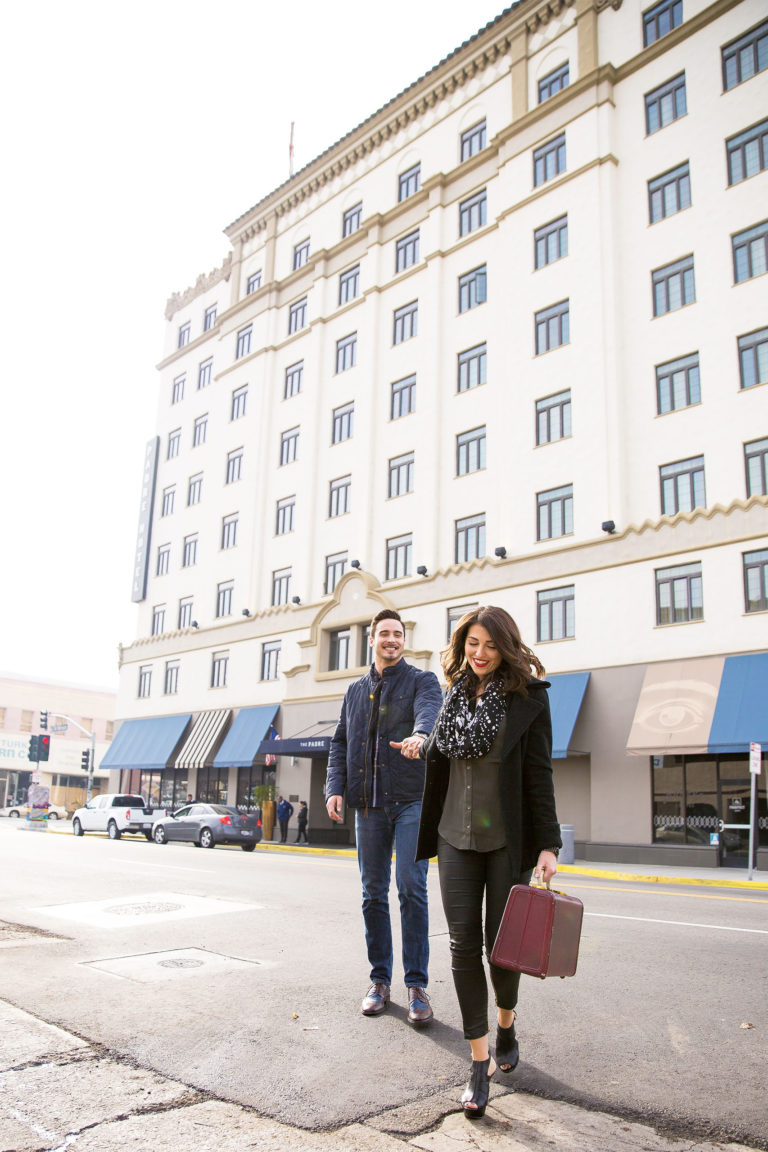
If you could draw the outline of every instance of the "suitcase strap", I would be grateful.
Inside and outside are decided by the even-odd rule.
[[[551,888],[549,879],[546,884],[539,882],[532,882],[528,885],[533,888],[550,891],[558,895],[567,895],[563,891]]]

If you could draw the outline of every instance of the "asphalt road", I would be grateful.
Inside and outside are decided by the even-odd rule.
[[[432,955],[430,988],[437,1020],[418,1032],[406,1022],[407,998],[398,972],[389,1013],[372,1020],[358,1013],[368,979],[355,860],[303,850],[287,853],[150,845],[142,839],[110,840],[30,831],[0,820],[0,921],[40,930],[16,936],[0,949],[2,998],[138,1064],[222,1098],[255,1107],[261,1114],[308,1129],[327,1129],[403,1105],[404,1127],[415,1113],[426,1119],[442,1092],[465,1081],[468,1061],[450,976],[448,945],[435,868],[430,869]],[[513,1083],[522,1090],[651,1122],[680,1133],[733,1138],[767,1148],[765,1071],[768,1054],[768,893],[568,877],[560,886],[584,900],[585,917],[578,973],[574,979],[539,981],[523,977],[519,1010],[521,1061]]]

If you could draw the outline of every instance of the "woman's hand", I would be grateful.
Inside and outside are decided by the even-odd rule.
[[[546,850],[542,850],[539,855],[537,863],[534,872],[534,876],[542,883],[548,885],[550,881],[557,871],[557,858],[553,852]]]
[[[402,755],[407,758],[419,758],[423,746],[425,742],[425,738],[419,735],[412,735],[400,742],[390,741],[390,746],[394,748],[399,749]]]

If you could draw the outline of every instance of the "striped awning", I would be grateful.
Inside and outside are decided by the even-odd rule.
[[[189,734],[176,759],[174,767],[178,769],[192,770],[211,766],[216,752],[227,728],[231,715],[231,709],[219,709],[201,712],[195,719]]]

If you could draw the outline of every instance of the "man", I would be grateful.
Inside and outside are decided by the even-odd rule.
[[[293,815],[294,809],[292,804],[281,795],[278,797],[277,810],[277,816],[280,829],[281,838],[280,843],[287,843],[288,824],[291,816]]]
[[[363,914],[372,985],[362,1002],[362,1014],[375,1017],[385,1010],[390,997],[393,952],[389,902],[392,849],[396,851],[396,879],[401,910],[402,957],[409,1002],[408,1021],[414,1025],[424,1024],[434,1016],[427,993],[429,952],[427,886],[428,861],[414,862],[426,766],[418,755],[433,726],[443,699],[435,674],[415,668],[402,658],[405,641],[404,626],[397,612],[385,608],[371,622],[370,643],[375,660],[367,674],[348,688],[331,744],[325,794],[330,818],[341,823],[343,797],[355,811],[355,830],[363,896]]]

